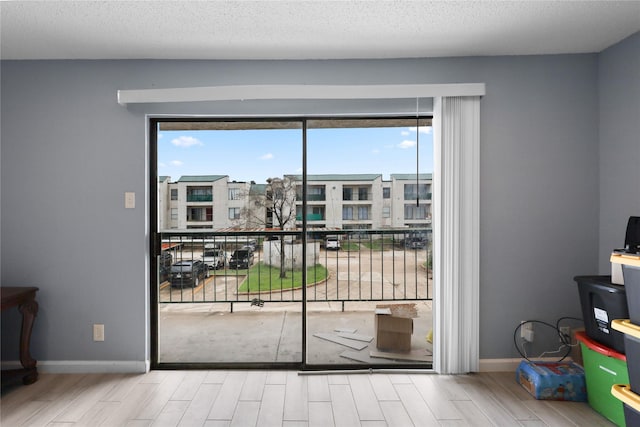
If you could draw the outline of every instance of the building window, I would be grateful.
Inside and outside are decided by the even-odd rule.
[[[386,206],[382,208],[382,214],[383,218],[390,218],[391,214],[390,215],[391,210],[390,207]]]
[[[187,207],[187,221],[213,221],[213,212],[211,207]]]
[[[325,199],[325,187],[323,186],[309,186],[307,192],[308,201],[324,201]]]
[[[358,190],[358,200],[368,200],[368,188],[366,187],[359,187]]]
[[[171,200],[174,201],[178,200],[178,189],[171,189]]]
[[[231,200],[240,200],[241,198],[241,192],[239,188],[230,188],[228,191],[228,199]]]
[[[343,207],[342,212],[343,212],[342,217],[343,220],[352,220],[353,218],[353,207],[348,206],[344,206],[346,207]]]
[[[404,184],[404,200],[415,200],[419,197],[420,200],[431,200],[431,194],[429,191],[429,184],[418,184],[420,185],[412,184]]]
[[[405,212],[404,219],[410,220],[408,219],[422,220],[427,219],[427,206],[423,205],[417,206],[413,204],[406,204],[405,207]]]
[[[358,207],[358,219],[361,220],[368,220],[369,218],[369,211],[368,207]]]
[[[411,205],[405,205],[404,212],[404,219],[413,219],[414,212],[413,207],[415,206]]]
[[[171,220],[178,220],[178,209],[176,208],[171,208],[170,212],[170,216]]]
[[[235,207],[237,208],[229,208],[228,213],[229,211],[229,219],[234,220],[236,220],[240,218],[240,214],[241,208]]]
[[[352,192],[353,192],[352,188],[344,187],[343,190],[343,200],[352,200]]]
[[[383,199],[390,199],[391,195],[391,188],[389,187],[383,187]]]

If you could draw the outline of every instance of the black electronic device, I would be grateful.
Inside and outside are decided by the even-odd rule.
[[[625,238],[625,251],[628,253],[640,253],[640,216],[630,216],[627,226]]]

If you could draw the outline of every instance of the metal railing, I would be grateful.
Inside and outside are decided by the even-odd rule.
[[[306,219],[310,221],[312,221],[325,220],[324,215],[325,214],[312,214],[310,213],[306,215]],[[302,217],[303,218],[302,214],[296,214],[296,221],[302,221]]]
[[[235,232],[187,231],[161,231],[162,255],[158,257],[158,291],[159,303],[231,303],[249,303],[262,305],[266,302],[301,302],[304,298],[302,280],[306,278],[306,302],[341,302],[344,308],[344,302],[361,301],[412,301],[432,299],[432,248],[431,229],[334,231],[314,230],[308,232],[306,250],[302,246],[302,231],[239,231]],[[188,286],[182,286],[184,282],[174,277],[180,272],[172,265],[184,261],[194,262],[193,279]],[[224,259],[203,259],[204,250],[218,249]],[[252,253],[249,269],[233,255]],[[328,235],[339,240],[340,249],[325,248]],[[199,261],[210,264],[202,271],[197,269],[203,264]],[[307,268],[306,274],[302,274],[304,264]]]
[[[187,196],[187,202],[212,202],[213,200],[213,195],[211,194],[192,194],[188,193]]]

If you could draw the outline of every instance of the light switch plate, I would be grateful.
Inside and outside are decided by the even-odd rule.
[[[93,340],[96,341],[104,341],[104,324],[94,324],[93,327]]]
[[[136,208],[135,207],[135,193],[133,192],[125,192],[125,208],[130,209]]]

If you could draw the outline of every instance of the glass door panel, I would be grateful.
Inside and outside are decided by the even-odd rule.
[[[158,364],[181,366],[195,364],[218,366],[230,365],[267,366],[282,364],[301,364],[302,358],[301,240],[300,231],[296,229],[295,180],[287,178],[302,173],[302,122],[296,121],[263,120],[257,121],[229,120],[158,120],[156,126],[158,195],[157,200],[157,320],[156,354]]]
[[[315,264],[326,271],[327,278],[314,281],[306,290],[306,362],[310,367],[361,366],[392,366],[431,367],[432,357],[431,333],[432,323],[432,281],[431,196],[433,165],[433,149],[430,118],[379,118],[375,119],[333,119],[311,120],[307,122],[307,148],[306,203],[296,202],[298,222],[306,226],[307,245]]]

